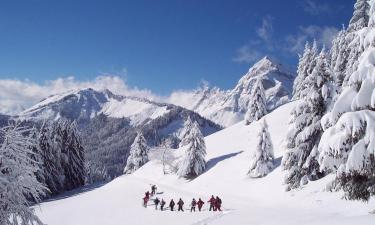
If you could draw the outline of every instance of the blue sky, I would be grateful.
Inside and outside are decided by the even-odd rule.
[[[296,65],[297,55],[306,40],[310,40],[315,37],[321,43],[329,44],[330,39],[343,23],[347,24],[351,16],[354,0],[264,0],[260,1],[250,0],[158,0],[98,1],[55,1],[15,0],[0,2],[0,79],[11,79],[28,80],[39,83],[73,75],[78,80],[91,80],[102,74],[113,74],[125,77],[127,85],[148,89],[157,94],[166,95],[175,89],[193,89],[203,79],[222,88],[231,88],[246,71],[254,61],[266,54],[274,57],[290,65]]]

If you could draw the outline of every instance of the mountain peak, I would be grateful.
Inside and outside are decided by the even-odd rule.
[[[248,74],[252,74],[265,73],[272,71],[278,71],[282,73],[289,74],[293,74],[292,69],[288,68],[290,67],[285,66],[276,59],[270,56],[267,55],[257,62],[249,69]]]

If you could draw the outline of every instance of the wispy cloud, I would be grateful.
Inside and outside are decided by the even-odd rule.
[[[311,15],[317,15],[331,12],[332,10],[329,4],[325,3],[319,3],[313,0],[304,0],[302,3],[302,7],[305,12]]]
[[[262,58],[262,53],[251,46],[249,45],[245,45],[236,50],[236,56],[232,59],[234,62],[243,63],[250,63],[254,62],[260,58],[261,56]]]
[[[300,53],[304,50],[304,46],[307,41],[316,40],[318,44],[326,46],[328,48],[330,48],[332,44],[332,40],[334,39],[337,34],[339,30],[335,27],[331,27],[325,26],[322,27],[314,25],[309,25],[311,26],[302,26],[298,27],[298,31],[297,33],[292,35],[288,35],[285,40],[286,41],[285,45],[284,50],[293,53]]]
[[[232,58],[232,61],[239,63],[245,63],[249,64],[254,62],[258,60],[265,55],[267,51],[271,51],[274,49],[273,36],[273,18],[267,14],[262,20],[261,25],[255,29],[256,38],[252,39],[245,44],[238,48],[236,51],[235,57]]]
[[[262,39],[265,41],[269,41],[271,39],[273,32],[273,19],[271,16],[267,15],[262,20],[262,25],[258,28],[256,30],[257,35]]]

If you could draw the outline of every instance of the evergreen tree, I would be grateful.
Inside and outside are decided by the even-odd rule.
[[[258,135],[258,142],[256,151],[255,151],[253,156],[248,174],[249,176],[254,178],[263,177],[267,175],[273,168],[274,167],[273,160],[274,160],[273,147],[269,132],[268,131],[268,127],[267,123],[265,119],[264,118],[262,122],[260,131]]]
[[[50,195],[55,195],[84,185],[85,176],[84,155],[84,148],[82,147],[79,134],[76,128],[76,124],[65,120],[60,120],[55,122],[48,122],[44,123],[40,130],[38,144],[38,148],[40,148],[41,159],[43,163],[43,174],[44,182],[50,191]]]
[[[200,130],[197,122],[194,123],[187,139],[189,143],[184,156],[180,164],[177,172],[179,176],[190,179],[195,177],[203,173],[206,167],[205,154],[206,156],[206,148],[204,138]]]
[[[293,86],[293,100],[299,99],[301,94],[301,90],[303,89],[303,85],[304,81],[309,74],[308,75],[309,65],[310,61],[311,63],[312,50],[308,42],[305,44],[305,48],[302,56],[299,57],[299,60],[297,72],[297,76],[295,79]]]
[[[257,121],[267,114],[265,93],[261,78],[258,78],[255,83],[253,87],[252,91],[250,95],[249,109],[248,110],[245,117],[245,124],[248,125],[254,121]]]
[[[288,186],[288,189],[296,188],[300,186],[301,182],[305,183],[307,179],[314,180],[319,178],[323,175],[319,170],[317,147],[319,143],[321,135],[323,131],[321,125],[321,119],[325,112],[328,99],[330,98],[329,93],[329,84],[332,76],[326,53],[323,49],[322,51],[316,59],[316,65],[311,74],[306,79],[306,93],[308,93],[294,109],[291,116],[289,128],[287,136],[287,151],[283,158],[283,167],[287,172],[285,182]]]
[[[368,0],[357,0],[357,1],[354,6],[354,12],[349,24],[348,28],[349,32],[356,31],[368,26],[369,20],[369,16],[370,6],[368,2]]]
[[[130,150],[130,154],[127,160],[126,166],[124,170],[125,175],[126,174],[131,174],[149,161],[148,156],[148,147],[145,139],[142,133],[140,132],[139,132],[136,137],[132,145]]]
[[[44,182],[48,188],[51,195],[60,193],[63,189],[63,181],[64,177],[63,170],[61,164],[61,149],[55,147],[53,140],[55,124],[46,122],[42,126],[39,135],[38,142],[38,146],[40,149],[42,156],[43,168],[43,172]]]
[[[339,93],[342,85],[345,77],[348,60],[349,55],[348,50],[347,32],[343,26],[343,29],[341,30],[333,41],[331,51],[330,50],[331,58],[331,66],[334,78],[336,89]]]
[[[181,147],[187,145],[189,140],[188,141],[189,134],[193,126],[193,121],[192,121],[190,116],[188,116],[187,120],[185,120],[183,129],[182,130],[180,136],[181,141],[179,145],[179,147]]]
[[[81,139],[80,135],[78,131],[76,122],[70,123],[64,123],[67,134],[66,144],[66,148],[65,153],[67,157],[67,161],[65,169],[66,183],[65,189],[69,190],[84,185],[85,181],[85,174],[84,153],[84,149],[81,143]]]
[[[32,159],[34,154],[32,150],[36,144],[36,140],[27,135],[31,130],[13,124],[0,129],[0,138],[1,142],[0,149],[0,224],[5,225],[36,224],[42,224],[42,222],[38,219],[30,205],[35,202],[39,202],[46,189],[36,178],[36,174],[39,169],[35,164],[35,161]]]

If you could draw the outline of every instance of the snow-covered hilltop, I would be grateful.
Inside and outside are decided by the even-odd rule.
[[[211,88],[205,85],[193,93],[182,95],[183,100],[180,99],[181,95],[180,93],[177,97],[172,96],[171,101],[182,106],[195,111],[204,116],[226,127],[234,124],[244,119],[249,104],[251,91],[257,79],[261,78],[265,91],[268,111],[270,111],[283,104],[289,101],[292,93],[293,82],[295,75],[275,60],[267,56],[254,64],[244,76],[238,82],[234,89],[226,91],[221,90],[215,87]]]
[[[80,122],[86,122],[98,115],[103,114],[112,118],[129,118],[130,122],[134,126],[139,125],[149,119],[154,119],[169,112],[174,106],[167,104],[158,103],[141,98],[116,95],[108,90],[98,91],[88,88],[50,96],[28,109],[19,114],[22,117],[37,119],[56,119],[63,117]]]

